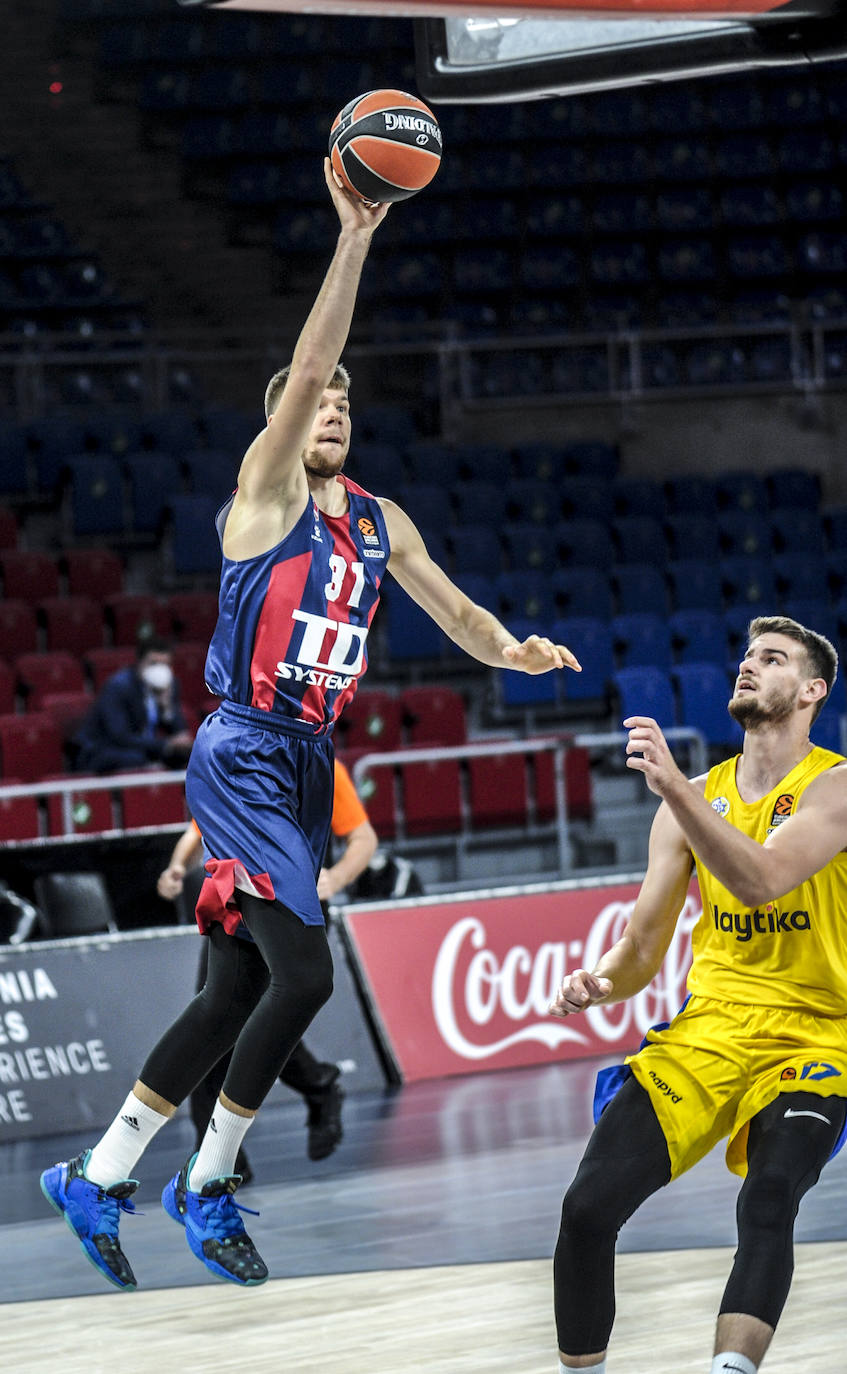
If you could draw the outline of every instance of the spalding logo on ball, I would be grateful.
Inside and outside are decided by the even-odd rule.
[[[442,137],[439,125],[431,110],[417,97],[398,90],[380,89],[359,96],[349,102],[336,117],[330,132],[329,151],[332,167],[346,188],[370,202],[392,202],[406,199],[424,188],[436,174],[441,161]]]

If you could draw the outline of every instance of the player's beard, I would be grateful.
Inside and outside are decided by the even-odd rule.
[[[315,448],[304,454],[303,460],[306,473],[318,479],[327,479],[338,475],[342,470],[346,461],[347,453],[339,445],[338,452],[331,457],[325,457]]]
[[[733,696],[730,700],[727,708],[730,715],[745,731],[752,731],[767,725],[779,724],[791,716],[796,705],[796,694],[774,690],[767,698],[763,699],[756,695]]]

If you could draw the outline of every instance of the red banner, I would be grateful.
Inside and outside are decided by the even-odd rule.
[[[629,884],[455,900],[387,909],[349,908],[344,918],[359,965],[399,1070],[405,1081],[628,1052],[637,1047],[650,1025],[670,1018],[682,1003],[691,956],[690,935],[701,909],[698,887],[693,882],[660,973],[648,987],[627,1002],[590,1008],[587,1013],[561,1020],[549,1016],[546,1009],[566,972],[578,967],[592,967],[620,936],[632,910],[639,885]]]

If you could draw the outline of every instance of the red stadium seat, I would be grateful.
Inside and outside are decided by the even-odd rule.
[[[89,692],[83,690],[53,693],[47,692],[42,695],[40,709],[52,717],[59,729],[64,745],[72,737],[92,706],[93,698]]]
[[[69,653],[61,651],[19,655],[16,659],[14,665],[20,690],[24,694],[28,712],[41,710],[44,697],[49,694],[72,692],[84,692],[85,680],[81,661]]]
[[[16,681],[14,670],[4,660],[0,659],[0,713],[5,714],[11,713],[15,711]]]
[[[2,571],[4,597],[15,598],[34,603],[59,594],[59,574],[56,560],[48,554],[40,551],[15,549],[3,551],[0,555],[0,571]]]
[[[12,511],[6,507],[0,507],[0,549],[13,549],[17,548],[19,532],[17,519]]]
[[[45,629],[46,648],[51,651],[65,650],[72,653],[81,654],[89,649],[103,647],[105,635],[102,606],[91,597],[79,595],[69,595],[44,599],[39,603],[38,612]]]
[[[402,747],[402,709],[399,697],[385,690],[366,688],[358,692],[344,713],[339,727],[344,749],[383,751],[395,750]]]
[[[205,665],[208,649],[208,641],[187,641],[173,645],[171,657],[174,674],[178,680],[184,706],[201,715],[208,714],[210,709],[215,709],[217,698],[212,697],[205,684]]]
[[[402,691],[400,700],[409,741],[414,746],[430,746],[434,745],[455,746],[465,744],[467,737],[467,731],[464,701],[460,693],[449,687],[432,686],[409,687]]]
[[[61,561],[67,580],[69,594],[93,597],[102,602],[107,596],[122,594],[124,576],[123,565],[118,555],[108,548],[67,549],[62,556]]]
[[[459,761],[454,759],[413,762],[402,766],[403,805],[406,831],[409,836],[438,833],[455,833],[462,829],[463,812]]]
[[[76,834],[90,834],[114,829],[112,793],[107,790],[87,790],[83,787],[70,793],[71,817],[71,831],[67,832],[64,821],[62,794],[50,794],[47,799],[48,832],[52,837],[69,833]]]
[[[132,665],[136,660],[135,648],[128,646],[116,646],[107,648],[92,649],[83,654],[83,662],[90,676],[93,689],[96,693],[106,680],[121,669]]]
[[[123,829],[132,829],[148,827],[159,828],[164,825],[185,822],[187,818],[183,786],[175,782],[151,781],[150,786],[122,787],[120,793]],[[116,774],[116,785],[120,784],[120,776]]]
[[[594,810],[589,750],[579,747],[568,749],[565,755],[564,768],[565,798],[567,819],[593,819]],[[553,819],[556,814],[554,758],[552,753],[541,752],[534,755],[536,812],[536,820],[543,821]]]
[[[216,627],[218,612],[218,598],[216,592],[175,592],[168,597],[167,608],[171,622],[172,633],[178,640],[204,641],[207,646]]]
[[[527,768],[525,756],[520,754],[475,756],[468,759],[471,826],[475,829],[490,827],[524,827],[527,822]]]
[[[21,841],[40,837],[40,824],[38,803],[36,797],[21,797],[10,799],[0,798],[0,842]],[[23,782],[18,778],[3,778],[3,785],[13,785]]]
[[[38,633],[36,613],[34,605],[21,599],[14,598],[6,599],[0,598],[0,656],[11,659],[24,652],[35,652],[38,646]]]
[[[113,644],[117,646],[135,646],[139,630],[144,626],[152,626],[155,633],[167,637],[170,631],[169,615],[165,603],[152,595],[122,593],[107,597],[104,602],[106,623],[110,627]]]
[[[383,766],[375,764],[370,766],[358,784],[358,792],[370,820],[380,839],[388,840],[395,837],[397,830],[395,771],[393,765]],[[369,748],[350,750],[345,749],[338,756],[352,774],[357,759],[373,751]]]
[[[13,777],[25,782],[38,781],[51,774],[61,773],[63,765],[61,735],[53,719],[44,712],[29,712],[25,714],[0,714],[0,777],[5,781]]]

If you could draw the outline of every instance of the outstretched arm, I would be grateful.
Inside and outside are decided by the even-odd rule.
[[[657,811],[651,830],[647,871],[631,916],[620,939],[602,956],[593,970],[578,969],[567,975],[549,1009],[551,1014],[562,1017],[584,1010],[598,1002],[620,1002],[632,996],[646,986],[660,969],[686,896],[691,875],[692,855],[685,838],[669,808],[663,805]]]
[[[751,908],[789,892],[821,869],[847,845],[847,765],[837,765],[815,779],[804,792],[794,813],[761,844],[719,817],[704,796],[679,770],[658,724],[649,717],[632,717],[623,722],[629,733],[627,767],[643,773],[650,789],[665,800],[690,846],[710,872],[741,901]]]
[[[290,375],[272,420],[250,445],[239,470],[238,489],[226,524],[226,552],[232,557],[247,557],[271,547],[287,531],[292,512],[300,513],[307,500],[308,489],[301,457],[322,395],[339,360],[348,335],[362,271],[372,235],[387,213],[388,205],[367,205],[336,183],[328,158],[324,161],[324,177],[340,220],[340,231],[332,261],[293,352]]]
[[[319,875],[317,886],[318,895],[321,900],[328,900],[351,884],[368,866],[378,847],[378,838],[376,832],[370,822],[366,820],[353,828],[345,838],[345,849],[338,861],[328,868],[322,868]]]
[[[473,657],[489,666],[515,669],[533,674],[568,667],[580,672],[580,664],[568,648],[536,634],[520,643],[494,615],[468,598],[430,557],[420,533],[409,517],[393,502],[381,498],[380,503],[386,522],[391,548],[388,567],[402,587],[431,617],[452,640]]]
[[[188,826],[178,839],[165,870],[161,873],[157,882],[157,890],[160,896],[168,900],[174,900],[182,890],[186,873],[199,859],[202,846],[201,834],[193,821]]]

